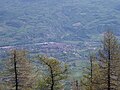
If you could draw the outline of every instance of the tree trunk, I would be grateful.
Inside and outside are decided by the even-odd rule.
[[[16,60],[16,52],[15,50],[13,56],[14,54],[14,67],[15,79],[15,84],[16,90],[18,90],[18,78],[17,80],[18,76],[17,78],[17,73]]]
[[[52,78],[51,85],[51,90],[54,90],[54,77],[53,72],[51,67],[51,80]]]
[[[110,45],[110,38],[109,40],[109,44],[108,57],[108,90],[112,89],[111,88],[111,79],[110,81],[111,77],[110,78],[111,75],[111,71],[110,73],[111,64],[110,66],[111,60],[111,52],[110,48],[111,50]]]

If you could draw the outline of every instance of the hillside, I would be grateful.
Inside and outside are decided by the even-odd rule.
[[[53,51],[54,52],[58,52],[57,54],[53,53],[53,56],[60,58],[61,53],[68,52],[65,48],[66,48],[66,44],[73,48],[69,49],[70,55],[70,56],[79,57],[79,54],[81,54],[81,58],[85,57],[84,52],[88,51],[90,49],[96,49],[91,47],[97,47],[99,44],[100,38],[101,38],[104,31],[108,29],[109,29],[113,30],[116,35],[119,36],[119,31],[120,25],[120,7],[119,0],[109,0],[109,2],[104,0],[51,0],[11,0],[13,1],[7,0],[0,0],[0,49],[5,50],[11,48],[9,47],[14,47],[19,46],[19,48],[23,48],[32,50],[35,49],[37,53],[38,52],[45,53],[45,54]],[[47,43],[48,47],[46,48],[50,47],[51,51],[47,49],[48,50],[42,52],[41,47],[41,43]],[[63,44],[61,51],[59,52],[58,53],[59,44]],[[49,46],[52,45],[48,43],[53,43],[56,45]],[[27,45],[31,47],[27,47],[27,46]],[[38,46],[35,45],[37,44]]]

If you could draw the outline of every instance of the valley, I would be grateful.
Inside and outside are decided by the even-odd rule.
[[[7,55],[6,52],[14,48],[20,49],[24,49],[30,51],[31,55],[42,54],[47,54],[48,56],[52,56],[60,60],[61,61],[69,63],[69,64],[73,70],[79,69],[84,61],[87,61],[89,52],[97,51],[97,49],[96,48],[100,46],[101,40],[105,31],[107,30],[111,30],[112,31],[116,34],[119,40],[120,38],[120,34],[117,32],[120,32],[120,7],[119,0],[109,0],[109,2],[104,0],[50,0],[11,0],[13,1],[7,0],[0,0],[0,57],[3,58]],[[82,62],[80,66],[77,62]]]

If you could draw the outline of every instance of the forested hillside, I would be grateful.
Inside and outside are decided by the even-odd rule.
[[[64,42],[75,43],[81,41],[84,45],[83,41],[92,40],[92,41],[96,41],[96,37],[102,33],[104,31],[109,28],[112,29],[114,28],[114,32],[120,31],[118,30],[120,21],[119,20],[120,16],[119,18],[120,11],[119,13],[120,7],[119,0],[111,0],[107,1],[101,0],[59,0],[61,1],[55,0],[26,0],[11,0],[13,1],[7,0],[0,0],[0,37],[1,41],[0,46],[14,45],[29,44],[44,42]]]
[[[4,53],[4,50],[9,49],[13,47],[23,48],[29,50],[33,53],[34,50],[36,53],[51,54],[51,52],[54,57],[61,59],[59,60],[63,60],[59,57],[68,51],[67,56],[72,56],[76,57],[70,60],[72,60],[81,58],[85,60],[85,55],[88,50],[94,49],[99,46],[100,42],[100,39],[105,31],[109,29],[112,30],[119,38],[119,33],[120,23],[120,15],[119,17],[120,11],[119,13],[120,7],[119,0],[111,0],[107,1],[101,0],[59,0],[61,1],[55,0],[23,0],[11,0],[13,1],[7,0],[0,0],[0,48]],[[44,44],[45,46],[43,51],[43,48]],[[72,47],[68,49],[67,50],[68,47]],[[81,51],[78,50],[80,49]]]

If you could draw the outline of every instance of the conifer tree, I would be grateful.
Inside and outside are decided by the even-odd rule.
[[[120,51],[119,44],[116,38],[113,34],[113,33],[109,31],[105,33],[104,36],[103,45],[101,49],[100,49],[98,54],[99,58],[98,56],[99,61],[99,65],[101,70],[101,73],[103,77],[101,80],[102,84],[100,85],[102,85],[101,89],[104,90],[120,90],[116,88],[118,88],[118,84],[119,80],[118,81],[119,77],[119,71],[118,69],[120,68],[119,63],[120,65]]]
[[[89,66],[85,67],[84,71],[85,69],[82,80],[81,79],[82,88],[83,86],[82,90],[84,88],[85,89],[92,90],[92,80],[93,76],[92,78],[93,74],[93,60],[92,56],[90,56],[89,61]]]
[[[31,90],[34,79],[33,81],[32,70],[32,69],[30,61],[28,60],[26,51],[22,50],[14,50],[10,52],[12,53],[11,54],[9,60],[7,60],[6,67],[6,75],[7,73],[6,78],[6,82],[9,90]]]
[[[38,57],[40,61],[43,66],[44,68],[45,66],[45,70],[43,71],[44,75],[43,76],[45,84],[47,88],[47,89],[44,90],[61,90],[59,89],[64,88],[64,86],[61,82],[67,78],[67,69],[66,65],[62,65],[62,63],[60,63],[57,59],[53,58],[49,58],[45,56],[40,56]]]
[[[100,76],[101,78],[99,66],[97,60],[96,61],[96,56],[94,55],[90,55],[89,61],[89,65],[86,67],[85,68],[83,73],[83,77],[82,77],[81,81],[80,85],[81,83],[81,90],[100,90],[99,87],[100,89],[99,84],[100,86],[99,81]]]
[[[87,70],[90,72],[85,75],[84,76],[82,81],[85,81],[83,82],[82,82],[84,86],[86,86],[85,88],[88,90],[119,90],[120,88],[120,76],[119,78],[120,72],[120,49],[119,44],[116,37],[114,36],[112,32],[109,31],[104,34],[104,38],[102,43],[102,47],[100,49],[98,53],[96,53],[96,65],[92,64],[93,61],[89,60],[91,61],[91,65],[90,66]]]

